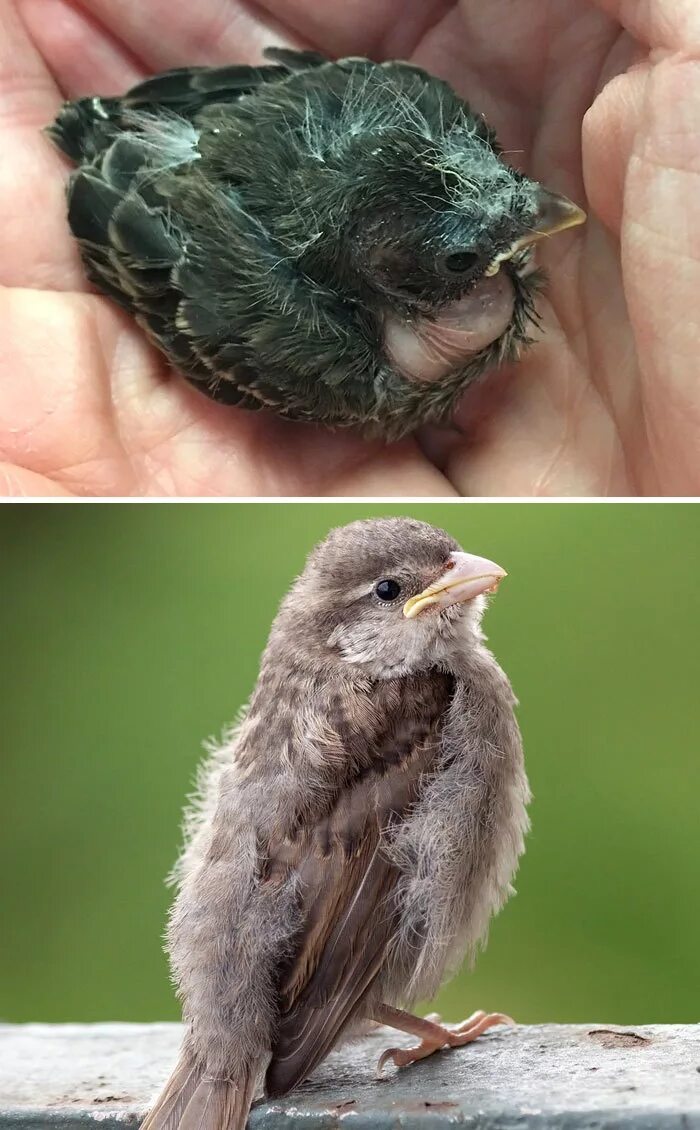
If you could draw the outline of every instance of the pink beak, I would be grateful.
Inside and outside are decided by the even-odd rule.
[[[502,568],[490,560],[462,552],[454,552],[450,555],[448,567],[441,577],[422,592],[410,598],[404,605],[403,614],[408,619],[414,618],[425,608],[432,606],[443,608],[470,600],[479,595],[496,589],[499,583],[507,574]]]

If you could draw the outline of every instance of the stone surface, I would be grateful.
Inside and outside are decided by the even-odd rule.
[[[560,1130],[632,1130],[700,1130],[700,1026],[612,1026],[592,1024],[584,1026],[540,1026],[494,1029],[471,1046],[440,1054],[400,1072],[387,1066],[385,1080],[375,1081],[375,1064],[382,1047],[411,1041],[384,1030],[331,1056],[310,1081],[283,1101],[259,1102],[250,1115],[249,1130],[336,1130],[342,1123],[345,1130],[446,1130],[451,1125],[483,1130]],[[0,1130],[85,1130],[86,1124],[105,1123],[105,1130],[137,1125],[173,1066],[181,1036],[178,1024],[138,1025],[0,1025]]]

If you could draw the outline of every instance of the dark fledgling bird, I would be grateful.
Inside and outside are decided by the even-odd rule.
[[[358,426],[368,433],[399,437],[427,421],[446,422],[465,386],[527,345],[540,280],[531,256],[536,241],[584,221],[582,210],[506,165],[492,129],[446,83],[409,64],[353,58],[330,62],[317,53],[269,48],[270,65],[184,68],[154,76],[120,98],[92,97],[65,104],[48,133],[78,167],[68,182],[69,220],[91,279],[134,317],[170,361],[210,398],[250,409],[268,408],[293,419]]]
[[[389,1048],[379,1061],[406,1065],[441,1048],[464,1045],[507,1017],[479,1012],[455,1028],[402,1011],[434,993],[444,977],[484,940],[490,918],[506,901],[523,844],[529,795],[510,683],[484,644],[480,623],[487,594],[506,574],[490,560],[463,553],[450,535],[415,520],[361,521],[334,531],[313,551],[273,623],[257,683],[244,718],[204,767],[199,805],[189,815],[185,847],[176,871],[179,887],[169,926],[169,952],[186,1019],[186,1038],[175,1070],[145,1122],[143,1130],[241,1130],[255,1094],[282,1095],[304,1080],[342,1039],[382,1023],[420,1038],[414,1049]]]

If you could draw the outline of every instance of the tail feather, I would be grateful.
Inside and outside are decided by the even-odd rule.
[[[141,1130],[244,1130],[249,1110],[254,1096],[255,1078],[250,1071],[245,1071],[235,1081],[205,1078],[203,1067],[185,1050],[160,1096],[142,1124]]]
[[[244,1130],[253,1096],[249,1078],[235,1082],[224,1080],[204,1080],[199,1084],[186,1108],[180,1123],[180,1130]]]
[[[45,131],[59,148],[76,163],[92,160],[98,153],[102,152],[118,132],[119,101],[115,99],[93,97],[64,103],[55,120]]]
[[[183,1050],[178,1063],[155,1104],[142,1123],[141,1130],[175,1130],[179,1125],[182,1115],[197,1087],[203,1074],[203,1069],[187,1051]]]
[[[264,52],[273,62],[260,66],[232,65],[217,67],[198,66],[177,68],[154,75],[131,88],[121,97],[86,97],[64,103],[55,121],[45,130],[56,145],[76,163],[90,162],[99,157],[129,124],[125,111],[144,111],[150,114],[173,114],[192,120],[204,109],[213,104],[233,102],[243,95],[249,94],[262,85],[281,81],[292,71],[318,66],[327,60],[316,52],[298,52],[274,48]]]

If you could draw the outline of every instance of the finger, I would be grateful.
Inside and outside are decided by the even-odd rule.
[[[33,45],[11,0],[0,0],[0,93],[3,118],[9,123],[30,121],[35,124],[44,122],[59,99],[58,91],[40,55]]]
[[[64,98],[68,99],[87,94],[99,89],[100,93],[108,95],[122,92],[143,79],[147,72],[127,50],[123,47],[91,17],[68,0],[18,0],[18,5],[24,22],[37,48],[48,62],[53,76]]]
[[[698,394],[697,361],[700,344],[700,316],[696,297],[700,291],[700,194],[697,187],[700,174],[700,148],[697,125],[700,120],[700,63],[676,58],[666,60],[654,68],[647,84],[640,131],[629,166],[625,198],[626,221],[623,230],[623,263],[630,316],[637,333],[639,363],[642,374],[646,429],[662,493],[686,495],[700,493],[700,471],[697,454],[700,443],[700,398]]]
[[[163,377],[146,388],[144,378],[128,372],[113,382],[113,394],[120,435],[125,436],[138,482],[138,493],[153,495],[261,497],[358,496],[376,497],[453,496],[456,492],[438,470],[427,462],[414,442],[409,440],[388,446],[380,441],[368,442],[349,429],[333,433],[320,426],[291,423],[266,413],[249,412],[213,403],[187,385],[178,373]]]
[[[376,449],[369,448],[369,453],[362,452],[361,461],[354,459],[354,465],[338,468],[331,476],[330,481],[325,481],[327,466],[320,466],[301,485],[303,489],[299,493],[307,497],[319,493],[326,497],[406,497],[458,497],[458,492],[438,470],[423,458],[416,444],[412,440],[386,447],[382,444]],[[290,467],[295,464],[294,454],[290,451]]]
[[[461,8],[454,8],[421,41],[411,56],[412,62],[452,84],[459,96],[463,98],[479,113],[483,115],[496,132],[509,160],[517,167],[525,170],[534,128],[536,89],[526,91],[527,77],[522,69],[519,54],[512,58],[509,66],[504,72],[499,61],[500,49],[495,46],[488,27],[482,27],[480,15],[468,21]]]
[[[504,368],[467,395],[456,418],[464,433],[463,443],[454,451],[445,470],[448,478],[464,496],[595,497],[633,494],[622,459],[616,427],[600,391],[588,382],[585,361],[577,359],[586,349],[573,350],[548,302],[542,304],[544,338],[518,365]]]
[[[650,67],[647,63],[615,78],[607,84],[585,116],[583,126],[583,163],[586,194],[592,208],[603,223],[615,233],[619,235],[624,205],[624,189],[630,157],[640,124],[650,73]]]
[[[700,48],[700,6],[696,0],[595,0],[598,6],[614,17],[635,36],[650,46],[676,50],[694,51]]]
[[[128,352],[119,346],[125,323],[96,296],[54,294],[41,291],[0,289],[0,371],[3,376],[0,397],[0,460],[33,470],[75,494],[128,494],[134,489],[120,438],[115,432],[110,373],[120,355],[128,365]]]
[[[325,0],[262,0],[262,7],[302,38],[334,56],[367,54],[378,59],[389,57],[402,57],[412,52],[427,30],[439,24],[442,18],[454,5],[448,0],[351,0],[342,4],[330,4]]]
[[[447,79],[493,125],[511,163],[577,199],[580,195],[580,121],[594,94],[592,76],[598,74],[620,29],[607,16],[577,0],[551,0],[549,4],[515,3],[510,0],[491,0],[487,5],[475,0],[463,0],[423,38],[413,60]]]
[[[536,395],[524,393],[514,397],[489,428],[484,430],[475,443],[464,445],[454,454],[446,471],[449,480],[463,497],[525,497],[529,498],[626,496],[633,493],[621,459],[617,453],[618,439],[597,395],[581,382],[582,397],[571,408],[571,430],[566,425],[566,416],[555,420],[547,397],[538,389]],[[567,393],[571,393],[572,382],[567,382]],[[588,463],[587,454],[592,455],[595,462]]]
[[[11,498],[70,497],[70,492],[48,478],[19,466],[4,463],[0,463],[0,498]]]
[[[81,274],[76,251],[68,237],[63,192],[62,161],[39,130],[53,118],[60,101],[60,94],[10,0],[0,0],[0,126],[3,150],[0,170],[0,284],[67,288],[80,285]]]
[[[532,151],[532,172],[539,179],[544,179],[548,187],[565,194],[582,204],[583,187],[581,149],[581,122],[594,97],[596,79],[605,61],[618,46],[617,41],[621,36],[620,29],[594,9],[587,8],[580,15],[572,32],[563,29],[551,40],[547,68],[549,72],[542,94],[537,132]]]
[[[321,427],[295,425],[266,414],[244,412],[213,403],[187,385],[182,376],[168,371],[140,332],[102,297],[0,290],[0,372],[4,373],[0,406],[0,460],[47,477],[67,491],[80,495],[223,496],[312,496],[316,495],[413,496],[452,495],[455,491],[410,440],[390,447],[379,441],[370,443],[348,430],[332,433]]]
[[[112,0],[83,0],[82,8],[93,17],[150,72],[183,65],[228,63],[236,61],[258,62],[265,46],[274,45],[293,47],[305,45],[271,15],[230,0],[201,0],[197,3],[172,5],[171,0],[124,0],[117,4]]]

